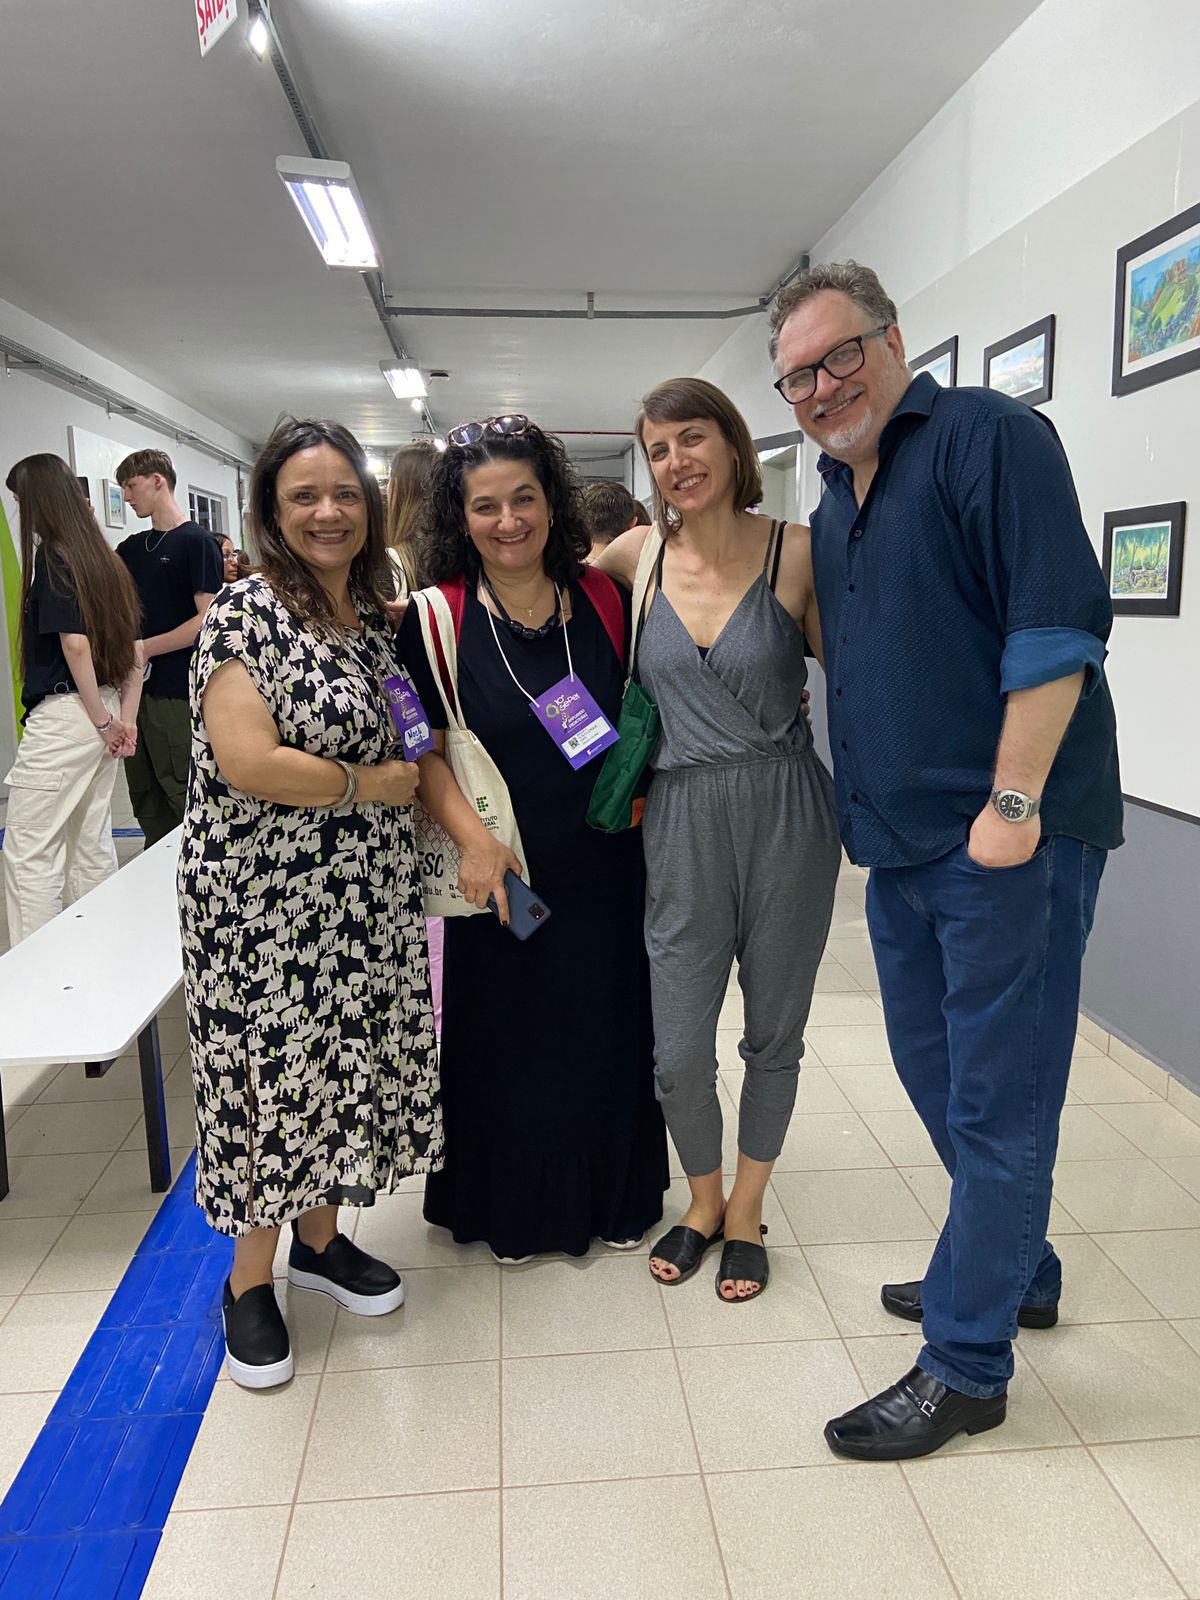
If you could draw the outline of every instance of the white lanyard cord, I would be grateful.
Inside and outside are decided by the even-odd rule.
[[[526,691],[514,672],[500,643],[494,615],[489,607],[485,606],[496,645],[510,677],[527,702],[532,704],[535,698]],[[568,674],[573,683],[574,676],[566,614],[562,604],[561,592],[556,584],[555,591],[557,609],[562,618],[563,633],[567,656]]]

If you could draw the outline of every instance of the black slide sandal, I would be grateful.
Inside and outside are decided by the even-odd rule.
[[[769,1279],[769,1262],[766,1249],[762,1245],[740,1240],[726,1240],[715,1280],[716,1297],[728,1306],[748,1303],[763,1294]],[[722,1282],[739,1280],[756,1282],[760,1285],[753,1293],[743,1296],[726,1297],[721,1292]],[[760,1225],[760,1237],[765,1237],[768,1231],[767,1225]]]
[[[695,1273],[708,1249],[723,1238],[723,1229],[720,1225],[715,1233],[707,1238],[697,1230],[679,1224],[668,1230],[651,1249],[649,1255],[677,1268],[678,1276],[672,1279],[662,1278],[651,1269],[651,1275],[657,1282],[667,1286],[677,1286]]]

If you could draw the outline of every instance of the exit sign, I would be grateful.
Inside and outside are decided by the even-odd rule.
[[[201,55],[204,56],[237,19],[237,0],[193,0],[198,30]]]

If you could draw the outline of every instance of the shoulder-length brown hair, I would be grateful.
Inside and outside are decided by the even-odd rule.
[[[18,498],[22,572],[18,635],[18,659],[23,665],[25,606],[34,573],[36,533],[44,552],[48,581],[57,592],[64,593],[69,585],[77,597],[99,684],[121,685],[135,666],[134,644],[141,631],[140,601],[128,569],[103,536],[76,476],[60,457],[42,452],[18,461],[7,475],[6,486]]]
[[[392,461],[388,482],[386,509],[386,542],[404,571],[410,590],[420,588],[420,548],[428,517],[433,472],[440,453],[431,439],[417,439],[397,451]]]
[[[251,527],[260,557],[260,571],[289,612],[303,625],[321,633],[341,631],[331,601],[311,569],[287,547],[279,525],[277,506],[277,479],[285,462],[304,449],[327,445],[342,454],[353,467],[364,495],[367,511],[367,539],[351,564],[348,587],[351,598],[360,605],[380,611],[393,590],[386,548],[383,502],[378,483],[366,464],[365,451],[346,427],[334,421],[285,417],[277,424],[255,464],[250,485]]]
[[[634,426],[644,458],[649,466],[649,457],[645,442],[646,423],[681,423],[698,419],[714,421],[736,456],[732,497],[734,510],[740,513],[760,503],[763,497],[761,469],[750,431],[741,413],[729,398],[714,385],[700,378],[681,377],[662,382],[645,396]],[[653,485],[653,504],[656,522],[665,536],[677,532],[683,521],[678,510],[662,496],[655,479]]]

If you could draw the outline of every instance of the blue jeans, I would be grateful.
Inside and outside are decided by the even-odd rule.
[[[949,1214],[926,1271],[922,1293],[925,1341],[917,1365],[955,1390],[984,1399],[1003,1393],[1013,1372],[1012,1346],[1019,1304],[1055,1305],[1061,1292],[1061,1264],[1046,1238],[1060,1120],[1076,1031],[1081,966],[1107,852],[1066,837],[1051,837],[1020,867],[991,870],[973,863],[963,845],[937,860],[914,867],[872,870],[867,893],[867,917],[879,974],[890,1049],[901,1080],[952,1180]]]

